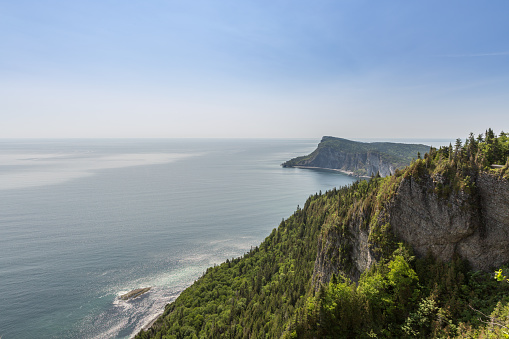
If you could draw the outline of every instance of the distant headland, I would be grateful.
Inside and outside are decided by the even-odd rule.
[[[378,174],[383,177],[394,174],[395,170],[402,168],[410,164],[412,159],[416,159],[430,150],[430,146],[419,144],[412,144],[385,142],[374,142],[372,143],[360,142],[329,136],[324,136],[315,151],[308,155],[295,158],[288,161],[282,164],[283,167],[314,168],[337,170],[350,175],[369,177]]]

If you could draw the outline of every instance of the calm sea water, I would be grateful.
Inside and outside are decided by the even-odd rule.
[[[336,172],[281,168],[279,164],[293,157],[310,153],[320,140],[154,140],[2,140],[0,144],[0,333],[1,339],[24,338],[117,338],[130,337],[138,331],[210,266],[241,255],[261,242],[282,219],[288,217],[311,194],[351,183],[353,178]],[[133,289],[152,285],[152,290],[142,297],[128,302],[118,300],[118,296]]]

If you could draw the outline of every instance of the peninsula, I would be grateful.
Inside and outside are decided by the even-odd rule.
[[[412,159],[416,159],[430,150],[430,146],[419,144],[411,144],[387,142],[374,142],[372,143],[360,142],[328,136],[324,136],[315,151],[308,155],[295,158],[288,161],[282,164],[283,167],[316,168],[334,170],[338,170],[345,173],[358,176],[373,176],[378,173],[383,177],[393,174],[396,169],[400,169],[410,164]]]

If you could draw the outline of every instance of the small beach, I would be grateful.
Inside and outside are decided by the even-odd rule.
[[[361,176],[355,175],[353,171],[349,171],[340,169],[327,168],[308,166],[304,166],[298,165],[296,166],[292,166],[293,168],[312,169],[324,170],[333,171],[339,172],[350,176],[361,178],[370,178],[370,176]]]

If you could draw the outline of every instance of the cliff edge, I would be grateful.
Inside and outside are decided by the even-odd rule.
[[[308,155],[292,159],[282,164],[283,167],[313,167],[345,171],[360,176],[372,176],[378,173],[383,177],[393,174],[396,169],[404,167],[410,164],[411,160],[417,158],[419,153],[424,154],[431,148],[425,145],[382,142],[366,143],[362,142],[358,142],[336,137],[324,136],[315,151]]]
[[[506,276],[509,272],[503,265],[509,263],[509,134],[501,132],[498,138],[491,129],[476,138],[471,134],[464,144],[458,139],[455,146],[432,148],[421,158],[411,161],[410,165],[384,178],[378,176],[323,193],[311,195],[302,208],[298,207],[294,214],[281,222],[262,243],[241,257],[232,259],[211,268],[172,303],[150,329],[140,332],[136,338],[228,337],[233,338],[367,338],[371,337],[390,338],[443,338],[478,337],[479,331],[495,331],[493,336],[502,337],[502,332],[479,323],[479,314],[494,316],[504,322],[502,329],[509,325],[509,284],[493,280],[493,269],[503,269]],[[330,140],[322,141],[321,153]],[[358,145],[352,143],[349,153]]]
[[[454,159],[433,160],[426,154],[425,159],[418,160],[405,170],[389,178],[358,185],[357,190],[370,192],[348,201],[350,205],[346,219],[342,224],[323,229],[318,240],[318,250],[313,275],[316,288],[329,282],[333,274],[345,276],[353,281],[358,281],[361,275],[383,257],[387,258],[394,249],[397,242],[404,242],[412,248],[415,255],[422,258],[429,255],[444,262],[451,262],[456,256],[468,262],[471,269],[488,272],[509,262],[509,195],[508,164],[498,166],[499,171],[477,169],[475,164],[454,163]]]

